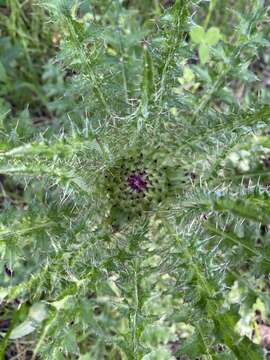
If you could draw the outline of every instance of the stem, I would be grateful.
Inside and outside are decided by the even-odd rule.
[[[47,335],[52,326],[56,323],[57,319],[57,314],[50,320],[49,320],[42,333],[35,348],[33,353],[32,360],[35,360],[38,352],[43,342],[44,342]]]
[[[116,30],[116,32],[118,36],[119,45],[121,54],[120,62],[121,64],[122,74],[123,84],[125,95],[125,101],[128,105],[129,100],[128,93],[128,89],[127,72],[125,64],[124,55],[124,49],[121,32],[121,29],[118,27]],[[117,13],[118,18],[117,20],[119,24],[119,15],[121,8],[120,1],[118,0],[118,15]]]
[[[217,1],[218,0],[211,0],[209,7],[208,13],[206,18],[204,22],[204,28],[206,29],[208,26],[212,13],[216,5]]]
[[[132,333],[133,353],[133,359],[136,360],[138,359],[138,347],[137,328],[137,322],[139,307],[138,285],[138,263],[136,259],[134,262],[134,276],[133,280],[134,290],[134,312],[132,324]]]

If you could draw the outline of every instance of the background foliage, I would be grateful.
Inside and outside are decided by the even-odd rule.
[[[270,346],[269,247],[270,200],[269,195],[270,158],[269,117],[270,54],[269,47],[269,4],[265,1],[143,0],[43,0],[37,1],[0,0],[0,182],[1,190],[0,269],[0,359],[136,359],[150,360],[182,359],[265,359]],[[123,165],[129,171],[136,168],[138,156],[143,156],[142,165],[156,182],[149,204],[141,206],[141,200],[122,197]]]

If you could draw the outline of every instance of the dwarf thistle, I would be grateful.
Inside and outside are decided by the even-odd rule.
[[[235,1],[233,16],[229,9],[220,18],[222,8],[213,0],[209,8],[201,1],[148,1],[144,4],[133,1],[101,1],[45,0],[40,3],[46,8],[48,19],[57,29],[57,54],[45,68],[44,80],[49,79],[46,85],[55,126],[35,127],[30,134],[22,125],[12,128],[6,118],[6,107],[1,108],[1,126],[0,173],[6,179],[2,182],[0,243],[1,265],[5,274],[0,281],[1,317],[11,325],[1,327],[0,357],[12,353],[18,343],[27,348],[33,358],[52,359],[156,359],[195,358],[262,359],[266,352],[266,335],[269,322],[269,195],[267,186],[269,154],[267,131],[270,116],[267,89],[260,84],[256,63],[260,57],[267,63],[268,31],[266,5],[263,1]],[[198,42],[207,46],[207,56],[199,63],[199,55],[191,40],[197,27],[209,39]],[[6,190],[18,183],[23,191],[10,195]],[[57,76],[48,76],[55,67]],[[253,133],[258,133],[259,137],[252,140]]]

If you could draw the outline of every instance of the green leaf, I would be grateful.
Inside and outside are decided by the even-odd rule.
[[[0,301],[1,303],[4,299],[8,294],[8,293],[7,289],[3,288],[0,288]]]
[[[223,353],[219,353],[215,354],[215,360],[237,360],[237,359],[234,354],[230,351],[231,352]]]
[[[143,71],[141,88],[142,94],[141,102],[142,108],[142,112],[145,118],[148,116],[148,108],[153,99],[153,95],[155,90],[154,77],[154,70],[152,58],[150,53],[146,47],[144,50],[144,64]]]
[[[195,76],[191,68],[190,68],[186,66],[183,71],[183,77],[186,82],[192,82],[194,80]]]
[[[7,79],[7,74],[5,69],[1,61],[0,62],[0,82],[5,82]]]
[[[208,62],[210,58],[209,49],[207,45],[203,44],[202,43],[199,47],[199,55],[200,61],[203,65]]]
[[[261,223],[266,224],[270,223],[270,213],[269,200],[269,196],[258,195],[254,196],[245,197],[236,199],[232,199],[228,197],[221,197],[215,201],[213,205],[216,210],[223,212],[228,211],[232,213],[245,219],[250,219]]]
[[[10,339],[14,340],[25,336],[35,331],[36,327],[35,328],[35,323],[31,320],[25,320],[25,321],[13,329],[9,337]]]
[[[193,359],[194,359],[199,356],[204,352],[204,345],[200,336],[196,333],[195,334],[185,340],[181,346],[181,347],[177,352],[177,356],[184,355],[188,356]]]
[[[35,331],[38,325],[38,323],[42,322],[47,316],[47,309],[45,304],[41,303],[36,303],[31,307],[29,311],[28,318],[23,322],[12,330],[10,334],[9,338],[14,340],[25,336]]]
[[[209,45],[214,45],[218,43],[218,42],[221,38],[221,34],[219,28],[215,27],[211,27],[207,32],[205,38],[205,43]]]
[[[171,354],[168,349],[160,348],[152,351],[151,352],[151,353],[145,355],[142,359],[143,360],[171,360],[172,358]]]
[[[246,337],[239,343],[238,344],[237,348],[238,352],[237,351],[238,359],[240,360],[259,360],[263,359],[264,353],[264,352],[261,346],[253,343]]]
[[[87,353],[83,355],[80,355],[79,360],[91,360],[91,354],[89,353]]]
[[[65,335],[63,340],[63,344],[65,351],[76,354],[80,351],[79,350],[76,339],[75,333],[71,330],[69,330]]]
[[[192,28],[190,34],[191,38],[194,43],[199,44],[204,42],[205,34],[204,28],[200,26],[196,26]]]
[[[37,303],[32,306],[29,311],[29,318],[32,319],[37,322],[41,322],[45,319],[47,318],[47,308],[45,304],[40,302],[41,303]]]

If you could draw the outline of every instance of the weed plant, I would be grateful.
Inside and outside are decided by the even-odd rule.
[[[0,5],[0,138],[1,227],[0,232],[0,359],[111,359],[132,360],[209,359],[253,360],[266,358],[270,343],[270,253],[269,249],[270,199],[269,79],[270,67],[269,34],[269,4],[263,0],[212,1],[194,0],[81,0],[43,0],[35,1],[1,0]]]

